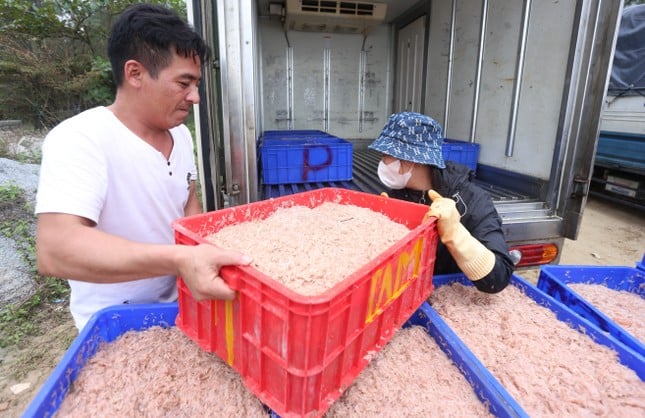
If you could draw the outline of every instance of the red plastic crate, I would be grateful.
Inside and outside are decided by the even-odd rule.
[[[304,205],[312,208],[329,201],[369,208],[407,226],[411,231],[393,246],[324,293],[313,296],[300,295],[250,266],[229,266],[221,269],[220,275],[238,294],[233,301],[195,301],[182,280],[178,277],[179,299],[178,327],[204,350],[216,353],[239,372],[248,388],[276,413],[283,417],[306,416],[321,416],[353,381],[374,354],[389,341],[394,333],[433,292],[432,276],[436,254],[437,236],[435,221],[421,223],[428,206],[345,189],[324,188],[179,219],[173,223],[177,243],[191,245],[208,242],[204,238],[226,226],[269,217],[277,208]]]

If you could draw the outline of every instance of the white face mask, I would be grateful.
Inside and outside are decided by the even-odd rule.
[[[408,172],[401,174],[399,172],[401,165],[400,161],[396,160],[387,165],[381,160],[379,163],[377,171],[380,180],[383,184],[391,189],[404,189],[412,175],[413,166]]]

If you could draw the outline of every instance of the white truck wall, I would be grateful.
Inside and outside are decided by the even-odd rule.
[[[514,148],[511,156],[506,156],[522,17],[522,2],[511,2],[504,0],[489,1],[487,29],[485,37],[479,105],[474,141],[480,144],[480,163],[548,180],[551,168],[562,101],[565,70],[568,61],[572,22],[574,18],[575,2],[531,1],[529,26]],[[472,112],[475,94],[482,2],[477,0],[462,0],[457,2],[455,21],[456,27],[454,42],[452,89],[450,96],[446,136],[455,139],[469,140],[471,134]],[[426,99],[426,112],[444,123],[452,9],[452,2],[434,1],[431,14]]]
[[[389,111],[392,79],[390,72],[391,59],[390,28],[383,24],[368,34],[363,48],[363,36],[354,34],[320,33],[287,31],[289,46],[279,19],[259,19],[262,72],[262,125],[260,131],[280,129],[319,129],[340,137],[350,139],[376,137],[383,127]]]
[[[522,1],[488,0],[488,7],[477,116],[473,116],[481,28],[482,0],[458,0],[456,8],[451,80],[448,84],[452,12],[452,1],[433,1],[430,18],[425,91],[423,112],[432,116],[446,127],[446,137],[480,143],[479,163],[544,180],[551,175],[558,135],[576,4],[572,1],[531,1],[524,64],[514,138],[510,134],[512,109],[523,13]],[[320,129],[347,139],[371,139],[377,136],[391,112],[395,95],[394,25],[381,24],[363,40],[362,35],[287,31],[289,47],[279,17],[258,19],[262,72],[261,125],[258,132],[275,129]],[[477,119],[473,137],[472,123]],[[446,120],[446,102],[449,106]]]

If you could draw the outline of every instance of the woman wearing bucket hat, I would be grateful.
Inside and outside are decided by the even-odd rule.
[[[507,286],[514,268],[502,229],[502,222],[488,194],[473,183],[474,174],[467,166],[443,160],[442,154],[443,134],[441,126],[429,116],[412,112],[400,112],[390,116],[380,135],[368,148],[384,153],[378,167],[378,175],[382,183],[390,189],[389,196],[409,201],[430,204],[429,216],[436,216],[440,242],[437,251],[434,274],[443,274],[463,272],[481,292],[497,293]]]

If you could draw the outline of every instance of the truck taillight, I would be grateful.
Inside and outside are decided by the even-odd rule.
[[[545,243],[543,244],[537,244],[513,246],[508,250],[512,251],[516,251],[520,253],[521,257],[519,261],[516,265],[516,267],[524,267],[541,265],[550,263],[556,259],[558,255],[558,248],[555,244],[549,243]]]

